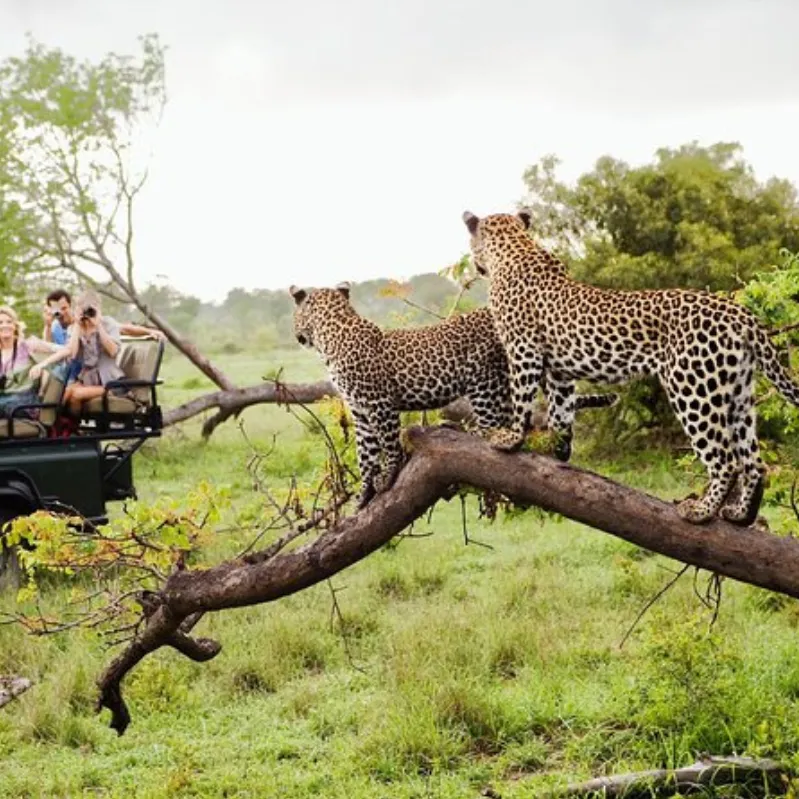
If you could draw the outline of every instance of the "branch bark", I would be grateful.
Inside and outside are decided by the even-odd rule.
[[[623,797],[627,799],[650,799],[654,796],[669,796],[701,793],[706,794],[709,787],[729,785],[747,785],[753,794],[770,796],[783,795],[790,774],[786,767],[772,760],[756,760],[746,757],[727,757],[705,756],[692,765],[676,769],[662,769],[596,778],[583,783],[570,785],[554,795],[560,797]]]
[[[442,497],[452,497],[452,486],[462,484],[502,493],[520,504],[537,505],[677,560],[748,583],[799,598],[799,541],[750,528],[743,530],[719,519],[699,527],[683,520],[672,505],[592,473],[538,454],[500,452],[478,437],[446,429],[412,427],[405,432],[413,453],[390,490],[376,497],[363,511],[344,519],[304,547],[272,556],[256,553],[203,570],[174,571],[158,594],[159,609],[147,618],[145,629],[100,678],[98,708],[106,707],[112,710],[112,726],[122,734],[130,719],[120,691],[121,680],[147,654],[164,645],[174,646],[173,637],[183,620],[195,614],[272,601],[310,587],[369,555],[411,524]],[[210,641],[204,645],[212,658],[220,649]]]
[[[185,421],[208,410],[216,409],[216,413],[207,419],[202,428],[202,436],[207,439],[218,426],[248,407],[258,404],[289,404],[293,403],[310,404],[332,396],[338,396],[338,392],[330,380],[299,384],[291,383],[269,382],[230,391],[218,391],[204,394],[165,412],[162,420],[165,428]],[[441,409],[443,418],[461,425],[474,423],[474,412],[467,398],[460,398]],[[538,409],[532,420],[532,429],[545,429],[547,422],[546,409]]]
[[[307,403],[317,402],[326,396],[337,396],[337,391],[329,380],[303,384],[282,383],[275,381],[269,381],[258,385],[242,388],[212,392],[193,399],[164,413],[164,426],[170,426],[187,420],[207,410],[217,409],[218,413],[213,419],[224,416],[214,423],[206,433],[205,427],[203,433],[207,437],[219,423],[249,406],[264,403],[272,403],[283,404],[292,402]]]
[[[33,685],[30,679],[19,677],[12,677],[0,676],[0,708],[1,708],[26,691]]]

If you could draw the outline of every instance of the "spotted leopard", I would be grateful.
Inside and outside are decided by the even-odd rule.
[[[782,366],[767,331],[748,310],[729,299],[706,292],[683,290],[631,291],[606,290],[575,281],[567,275],[561,262],[529,237],[530,214],[496,214],[480,219],[468,211],[462,216],[470,234],[473,264],[489,281],[489,307],[510,363],[514,423],[493,435],[495,445],[506,450],[518,447],[530,421],[535,393],[545,371],[558,381],[583,379],[616,384],[638,375],[657,375],[697,455],[708,471],[710,481],[702,498],[685,500],[677,507],[684,518],[699,524],[717,515],[744,526],[754,522],[762,497],[765,468],[759,454],[753,399],[753,375],[758,366],[785,398],[799,407],[799,389]],[[556,414],[561,424],[569,423],[569,413]]]
[[[326,363],[331,379],[351,410],[355,425],[358,462],[362,485],[358,506],[365,506],[375,495],[391,485],[404,460],[400,439],[400,412],[438,409],[463,396],[471,402],[476,428],[488,431],[511,423],[510,393],[507,361],[487,308],[457,315],[439,323],[416,328],[385,330],[357,313],[351,304],[349,284],[343,283],[334,288],[289,289],[295,301],[294,326],[298,343],[315,349]],[[547,381],[545,387],[550,407],[577,409],[612,405],[616,394],[575,396],[574,384],[566,381]],[[558,456],[566,460],[570,455],[571,427],[558,441]],[[381,454],[386,466],[381,470]]]

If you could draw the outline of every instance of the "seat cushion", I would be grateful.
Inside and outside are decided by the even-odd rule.
[[[15,419],[13,427],[13,438],[36,438],[45,435],[45,429],[41,423],[27,419]],[[7,438],[11,437],[11,424],[9,419],[0,419],[0,438]]]
[[[135,412],[137,407],[136,401],[127,396],[117,396],[108,394],[108,412],[116,414],[131,414]],[[83,403],[83,414],[101,414],[103,411],[103,397],[96,397]]]
[[[143,337],[123,340],[117,360],[125,378],[133,380],[156,381],[163,352],[163,342],[157,339]],[[152,394],[149,387],[136,386],[129,389],[124,396],[108,395],[108,413],[122,415],[129,415],[142,412],[150,407]],[[103,414],[103,398],[99,397],[83,402],[82,415],[90,417]]]
[[[62,400],[65,387],[64,382],[57,376],[46,369],[42,375],[42,380],[39,394],[39,398],[42,403],[50,405],[59,405]],[[57,415],[57,409],[55,407],[42,409],[39,416],[39,420],[45,425],[50,426],[54,423]]]

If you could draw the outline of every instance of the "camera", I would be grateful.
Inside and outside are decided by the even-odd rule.
[[[87,320],[96,318],[97,313],[96,308],[89,306],[83,310],[81,317],[81,322],[87,321]]]
[[[53,309],[52,314],[53,318],[57,319],[60,321],[62,317],[62,311],[59,309]]]

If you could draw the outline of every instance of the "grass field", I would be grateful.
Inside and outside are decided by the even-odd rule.
[[[463,543],[458,500],[442,505],[413,532],[430,536],[399,540],[334,579],[344,624],[331,623],[331,589],[326,583],[274,604],[228,612],[204,619],[197,631],[219,639],[225,648],[215,660],[199,666],[166,649],[145,660],[126,684],[134,724],[120,739],[93,713],[94,679],[111,655],[86,631],[43,639],[26,636],[17,627],[0,627],[0,673],[20,673],[35,680],[34,689],[0,712],[0,797],[77,796],[207,796],[372,798],[476,797],[489,785],[502,797],[531,797],[565,781],[621,771],[689,763],[702,751],[776,757],[799,767],[799,605],[751,587],[726,582],[719,619],[709,632],[710,613],[697,598],[690,573],[647,614],[623,647],[618,646],[646,601],[671,577],[676,564],[578,524],[529,512],[490,522],[478,520],[475,498],[468,499],[469,536],[491,547]],[[180,497],[202,477],[230,488],[239,505],[255,501],[247,463],[252,451],[235,422],[221,427],[208,444],[199,441],[197,422],[148,446],[135,463],[141,498],[147,502],[165,494]],[[265,448],[277,434],[278,448],[265,465],[272,480],[312,477],[323,456],[318,440],[282,408],[256,407],[242,414],[250,441]],[[593,464],[598,471],[664,497],[680,496],[690,488],[685,470],[660,453],[626,454],[616,464]],[[224,359],[232,379],[251,384],[287,363],[284,380],[318,379],[324,373],[313,355],[291,351],[261,359],[240,355]],[[166,363],[163,405],[171,406],[211,386],[178,360]],[[229,530],[212,543],[213,559],[235,551],[241,535]],[[47,604],[66,602],[69,585],[48,588]],[[14,608],[14,596],[3,595],[0,609]],[[588,465],[578,448],[576,462]]]

